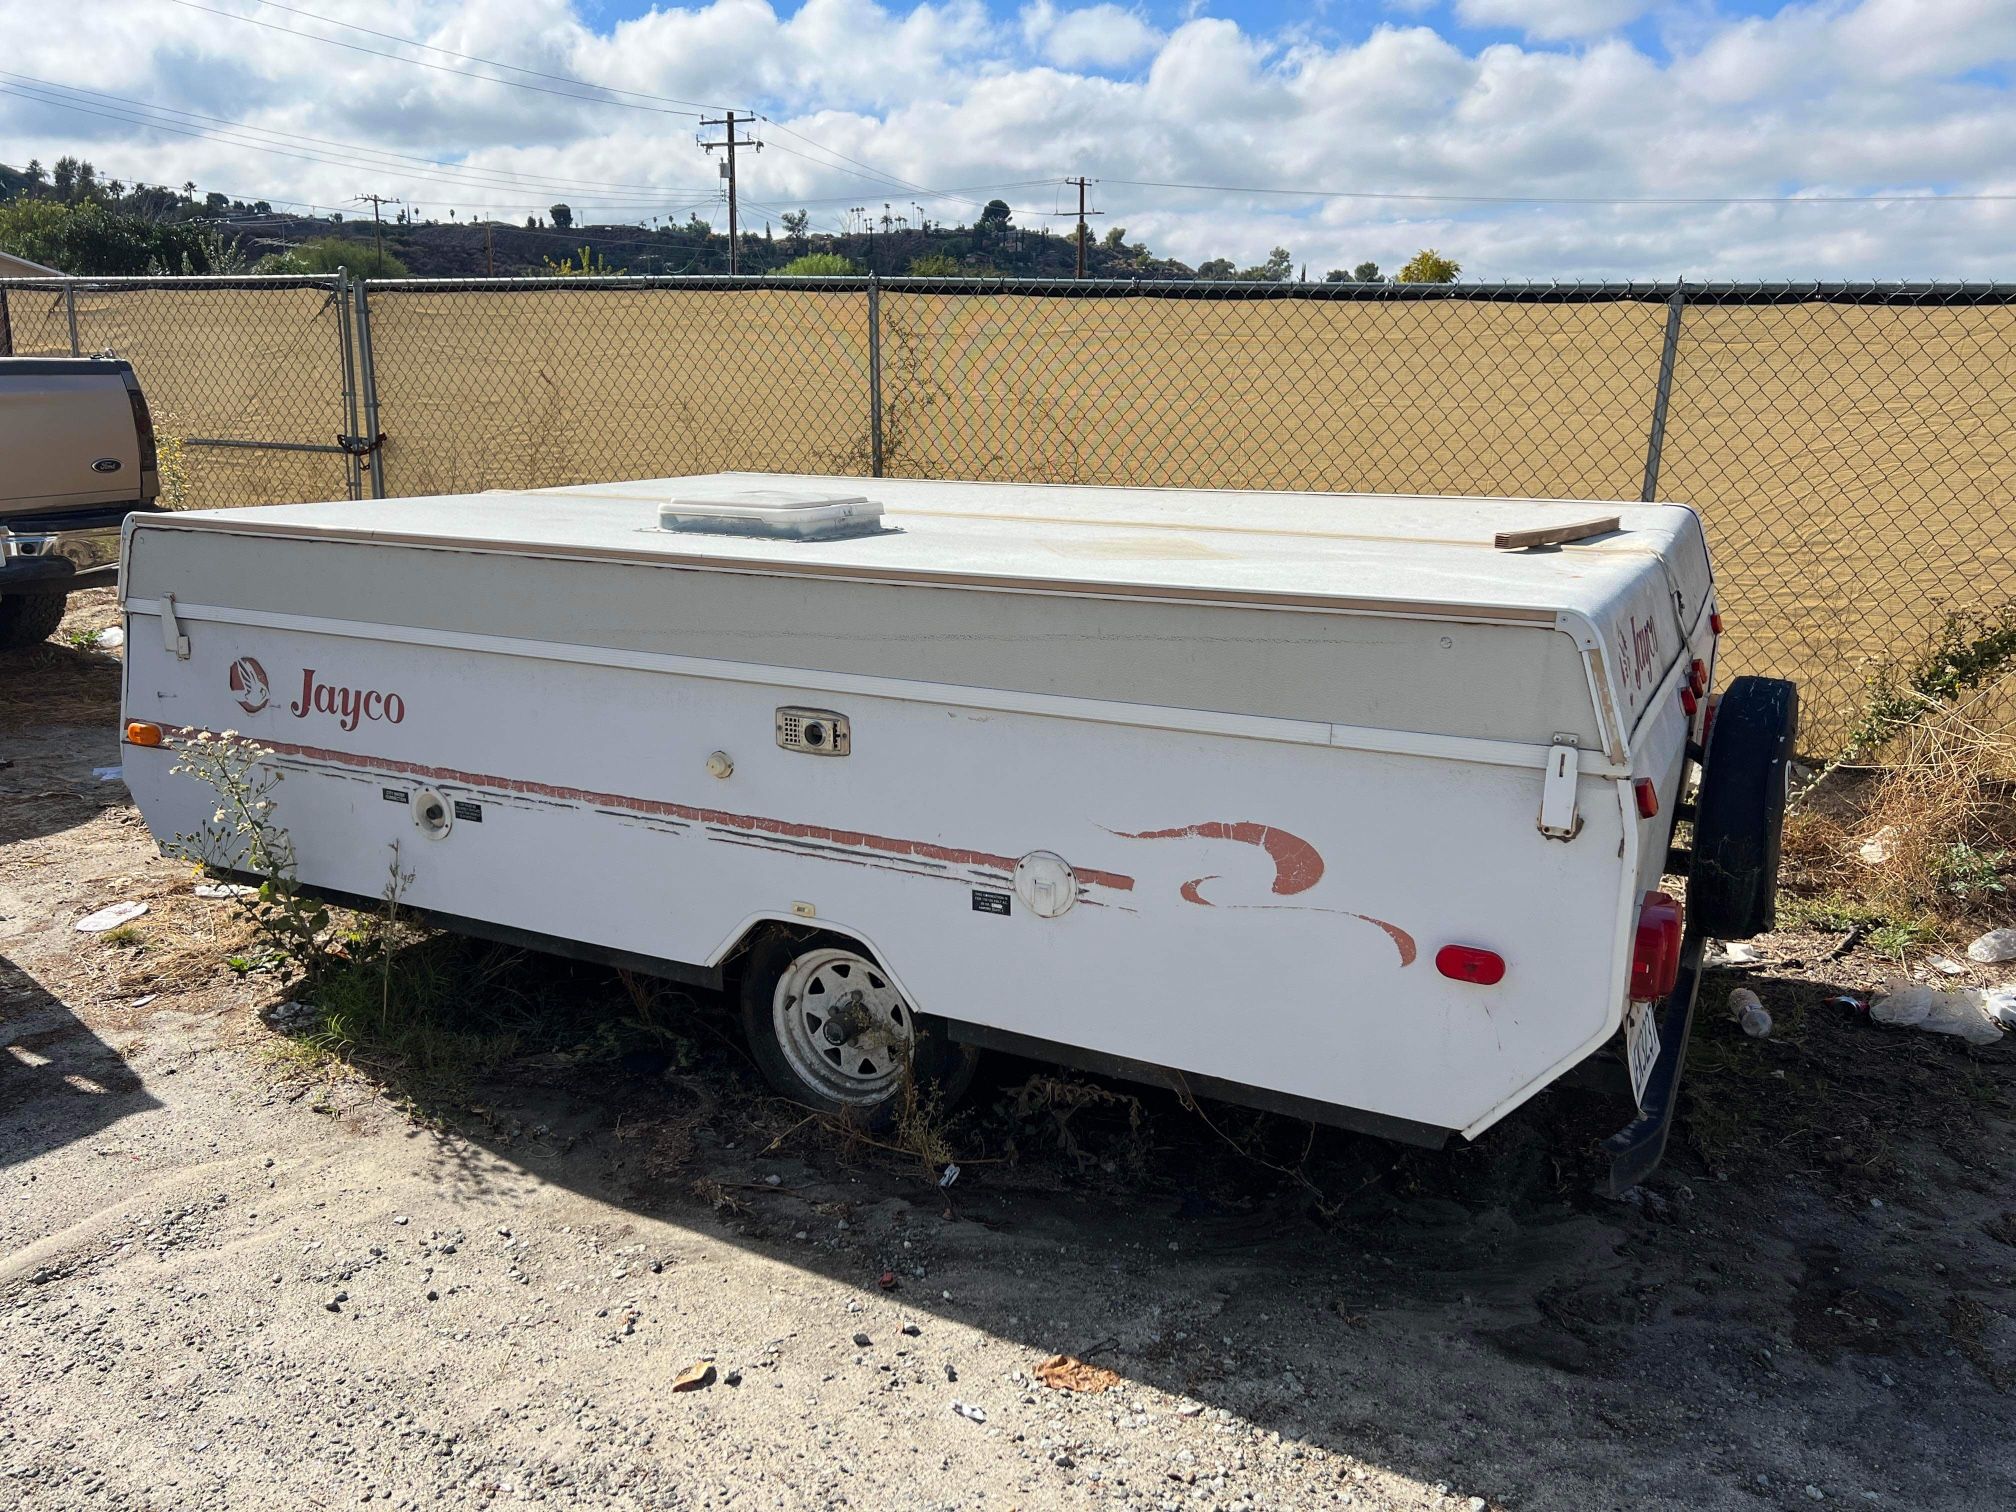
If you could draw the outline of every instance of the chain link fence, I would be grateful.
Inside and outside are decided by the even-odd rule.
[[[1702,511],[1716,554],[1732,668],[1800,679],[1810,750],[1835,748],[1856,721],[1867,659],[1909,655],[1925,644],[1945,609],[2016,598],[2016,285],[1714,285],[1400,286],[785,279],[405,280],[359,284],[333,279],[15,281],[0,283],[0,351],[114,351],[133,360],[165,434],[180,444],[179,503],[214,506],[363,494],[400,496],[740,469],[1147,485],[1678,500]]]

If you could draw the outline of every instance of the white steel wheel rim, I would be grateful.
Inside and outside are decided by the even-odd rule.
[[[840,948],[821,948],[796,957],[782,975],[773,994],[773,1029],[786,1063],[799,1080],[835,1102],[867,1107],[882,1101],[900,1084],[915,1044],[914,1012],[878,965],[858,953]]]

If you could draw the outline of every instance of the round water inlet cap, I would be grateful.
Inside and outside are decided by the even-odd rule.
[[[416,790],[411,799],[411,810],[416,824],[429,839],[440,839],[448,834],[454,822],[453,804],[443,795],[430,787]]]
[[[710,775],[718,779],[726,779],[732,775],[734,768],[733,760],[726,751],[716,750],[709,755],[706,762],[706,768]]]
[[[1014,892],[1028,910],[1039,917],[1055,918],[1068,911],[1077,900],[1076,876],[1068,862],[1053,852],[1035,851],[1024,856],[1016,864],[1014,874]]]

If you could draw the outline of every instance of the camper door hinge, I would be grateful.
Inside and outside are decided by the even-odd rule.
[[[164,594],[161,599],[160,615],[164,649],[172,654],[179,660],[189,660],[191,653],[189,638],[182,630],[175,613],[175,600],[173,594]]]
[[[1546,838],[1571,841],[1581,828],[1581,820],[1577,812],[1577,796],[1580,752],[1577,737],[1557,734],[1548,755],[1537,827]]]

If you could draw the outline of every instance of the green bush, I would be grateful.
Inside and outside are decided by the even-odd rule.
[[[821,252],[804,254],[773,270],[774,276],[797,277],[846,276],[858,274],[859,270],[851,260],[837,253]]]
[[[300,244],[283,253],[273,254],[259,261],[257,272],[268,273],[321,275],[345,269],[353,276],[372,278],[402,278],[408,276],[407,267],[390,252],[380,252],[373,242],[336,236],[327,236]]]

